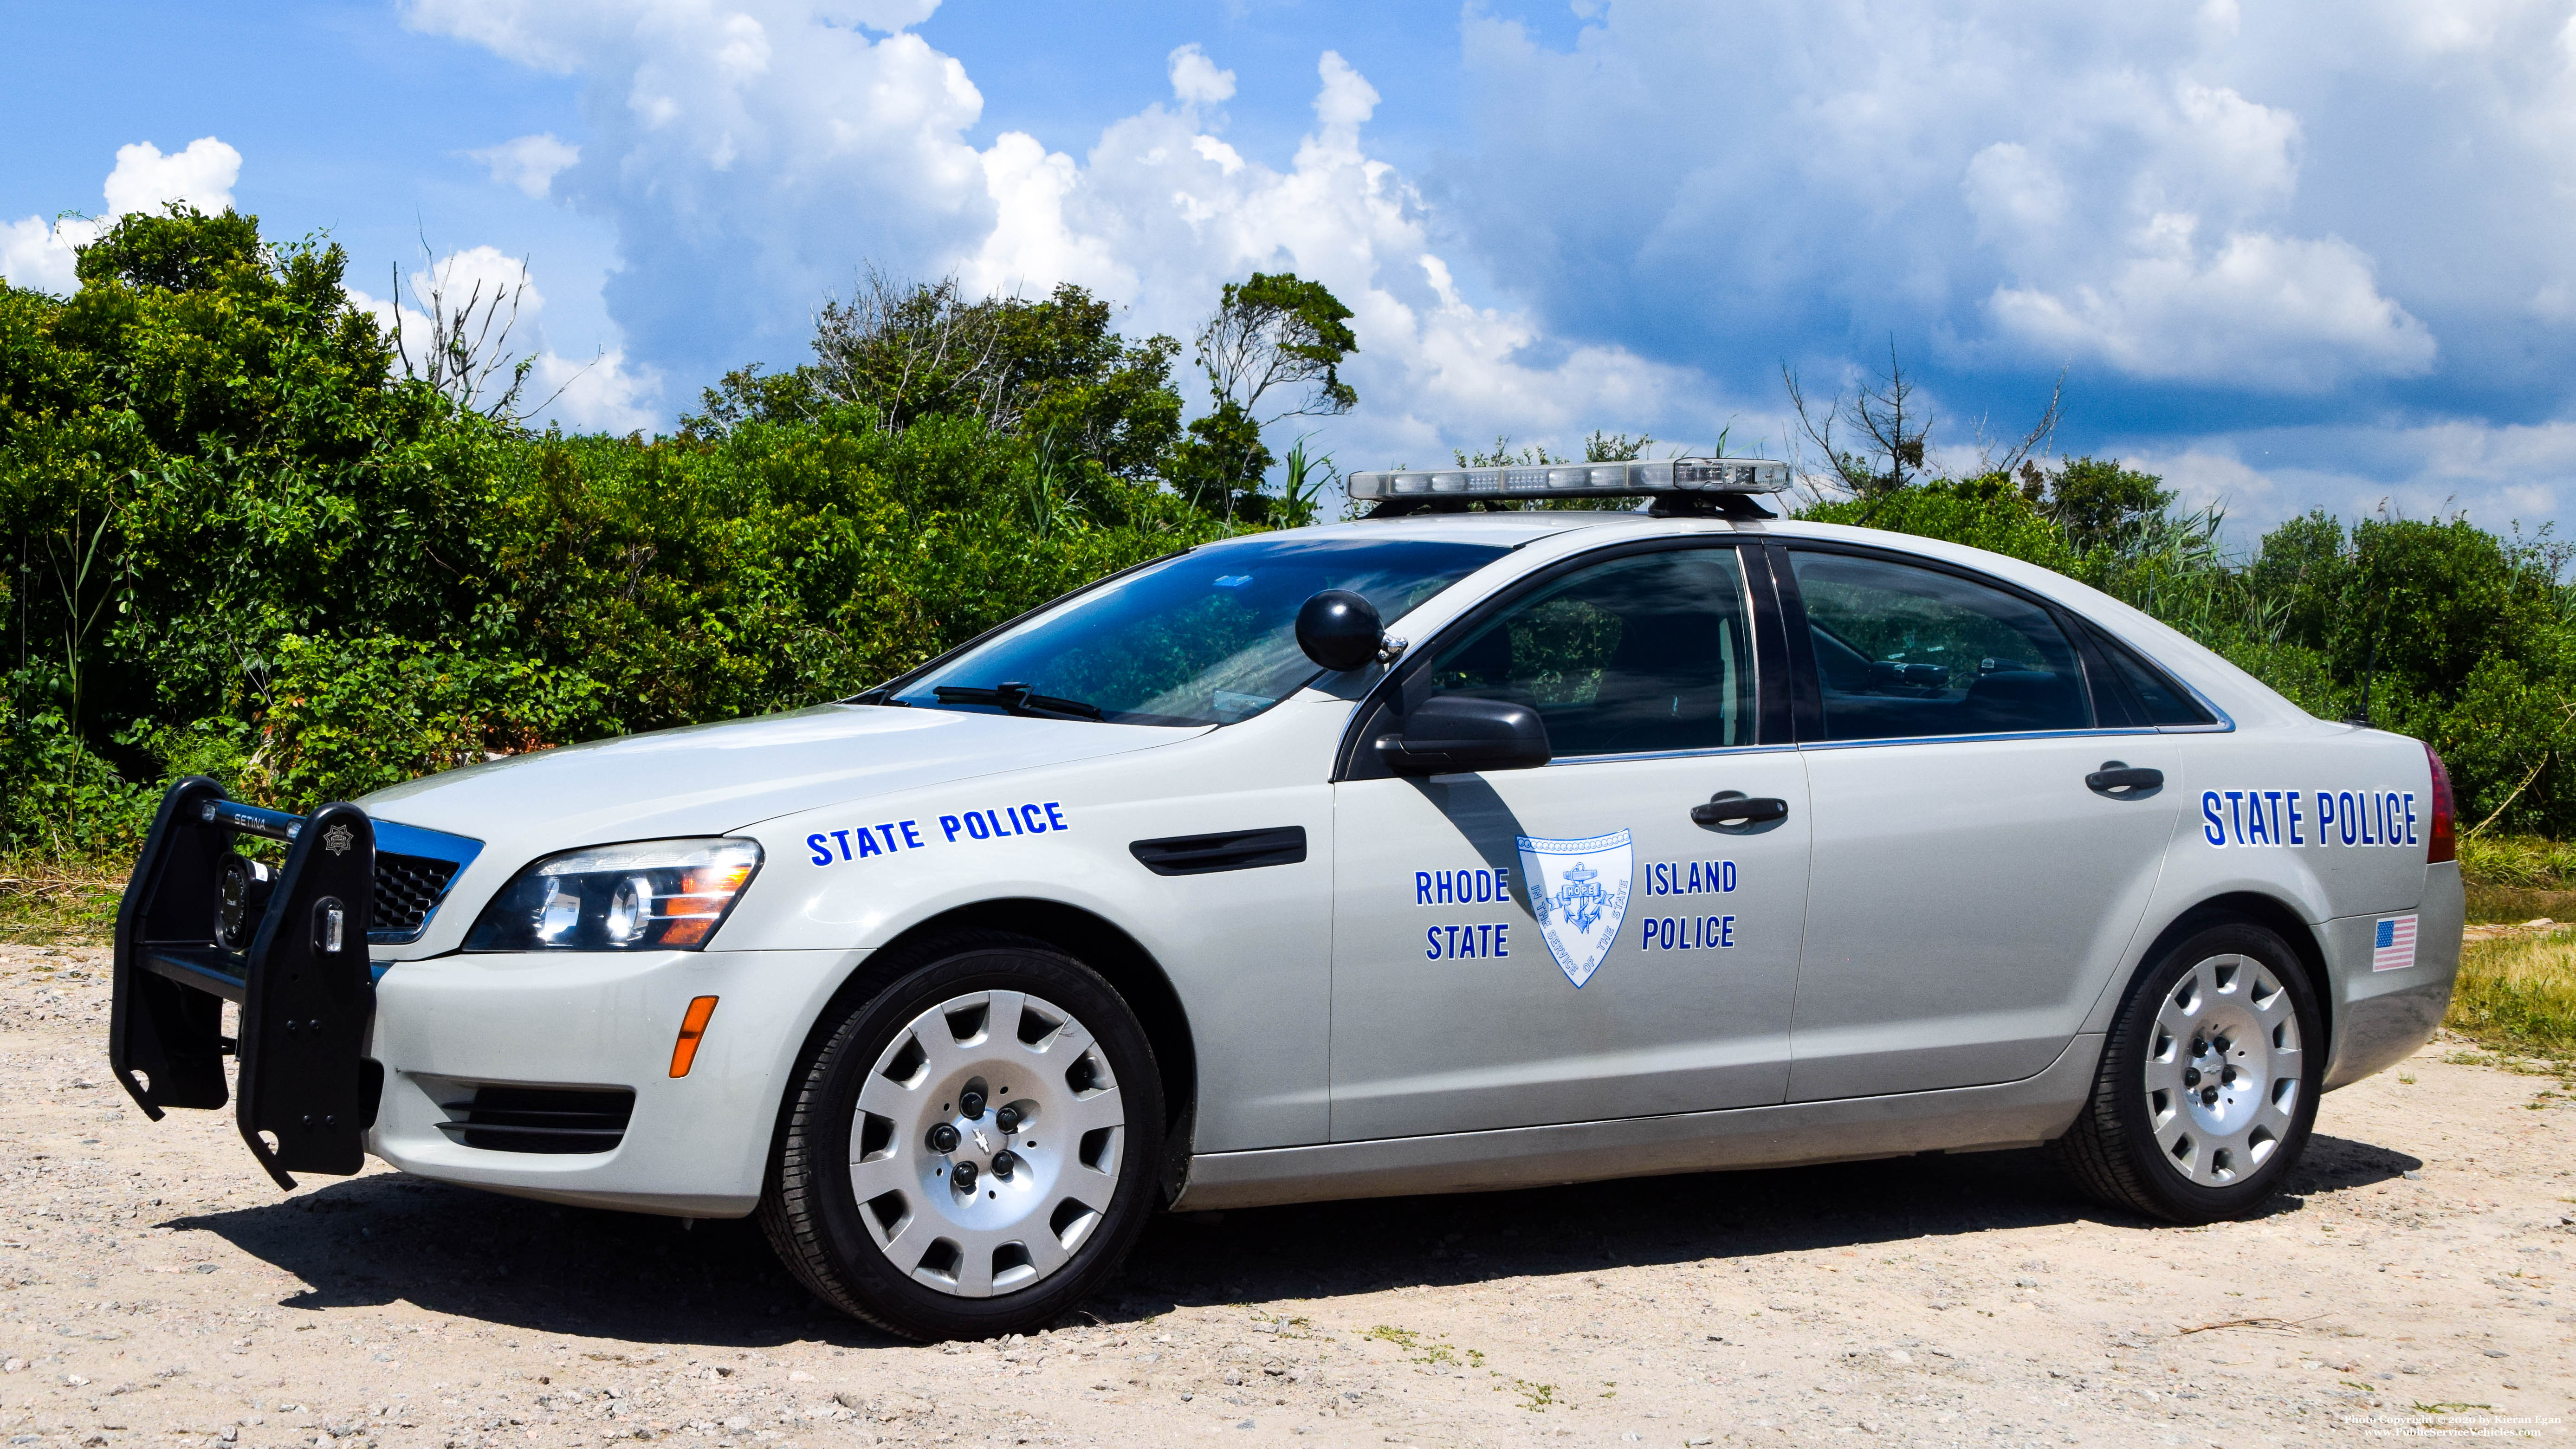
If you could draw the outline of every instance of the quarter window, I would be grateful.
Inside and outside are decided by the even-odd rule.
[[[1711,547],[1637,554],[1607,561],[1546,584],[1513,603],[1435,659],[1428,671],[1431,691],[1509,699],[1535,707],[1547,725],[1552,751],[1559,758],[1720,748],[1753,744],[1756,717],[1750,619],[1742,567],[1734,547]]]
[[[2097,629],[2094,636],[2097,650],[2108,662],[2127,694],[2130,712],[2136,716],[2136,723],[2158,726],[2203,726],[2214,723],[2206,710],[2188,698],[2179,688],[2125,647],[2102,636]]]
[[[2020,596],[1940,571],[1863,556],[1793,550],[1791,565],[1813,638],[1827,740],[1854,740],[1931,737],[2088,728],[2095,723],[2077,652],[2046,610]]]

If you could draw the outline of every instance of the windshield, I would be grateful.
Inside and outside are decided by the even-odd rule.
[[[1329,587],[1359,592],[1391,623],[1508,548],[1492,545],[1281,533],[1205,548],[1160,562],[1067,601],[909,681],[891,695],[900,704],[1149,725],[1198,726],[1234,723],[1267,708],[1321,673],[1294,641],[1294,619],[1307,597]]]

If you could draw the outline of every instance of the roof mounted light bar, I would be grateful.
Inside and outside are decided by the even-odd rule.
[[[1352,499],[1408,503],[1710,493],[1777,493],[1790,486],[1786,462],[1754,459],[1675,458],[1663,460],[1514,467],[1359,472],[1348,475],[1347,490]]]

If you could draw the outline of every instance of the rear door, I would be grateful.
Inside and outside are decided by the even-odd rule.
[[[1583,558],[1533,580],[1432,643],[1358,727],[1336,796],[1332,1126],[1337,1141],[1568,1122],[1778,1102],[1786,1086],[1789,1023],[1807,878],[1807,807],[1803,765],[1786,737],[1785,657],[1762,552],[1705,539]],[[1445,692],[1507,697],[1534,706],[1547,724],[1556,758],[1547,767],[1418,778],[1390,777],[1366,747],[1411,705]],[[1694,824],[1691,809],[1726,791],[1782,802],[1786,817],[1731,827]]]
[[[2010,1081],[2036,1074],[2061,1052],[2129,946],[2158,875],[2183,795],[2177,741],[2152,729],[2105,726],[2089,675],[2103,666],[2077,623],[2047,603],[1995,581],[1900,555],[1793,543],[1781,551],[1793,663],[1800,672],[1800,737],[1811,789],[1815,864],[1794,1014],[1790,1100],[1820,1100]],[[2093,778],[2114,767],[2154,769],[2168,778],[2163,789],[2108,786]]]

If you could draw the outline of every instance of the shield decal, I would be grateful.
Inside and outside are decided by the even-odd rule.
[[[1622,923],[1632,880],[1632,844],[1629,831],[1571,840],[1517,838],[1530,908],[1555,959],[1571,983],[1580,990],[1604,962]]]

